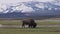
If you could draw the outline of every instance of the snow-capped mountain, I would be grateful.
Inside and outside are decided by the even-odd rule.
[[[13,4],[11,4],[1,5],[5,7],[0,8],[0,17],[19,17],[23,16],[27,17],[34,16],[42,16],[40,15],[45,16],[49,16],[47,15],[54,16],[52,15],[56,16],[55,15],[59,16],[60,14],[60,5],[59,4],[60,2],[57,2],[57,0],[56,1],[48,2],[43,2],[35,1],[23,2],[19,2],[15,5]]]
[[[32,12],[33,11],[33,12],[35,11],[37,12],[42,10],[51,10],[51,9],[54,9],[54,10],[60,10],[60,6],[59,5],[56,5],[57,2],[54,1],[54,2],[38,2],[38,1],[29,1],[29,2],[18,2],[16,5],[10,4],[10,5],[8,5],[6,4],[6,5],[2,5],[4,7],[0,8],[0,11],[1,13],[9,13],[9,12],[15,12],[15,10],[19,10],[18,12],[22,11],[21,12]],[[55,3],[54,2],[55,2]],[[58,3],[59,3],[59,2]],[[16,11],[17,12],[17,11]]]

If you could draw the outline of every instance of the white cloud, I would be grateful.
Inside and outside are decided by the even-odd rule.
[[[0,3],[6,3],[7,4],[12,3],[23,2],[34,1],[46,2],[47,1],[54,1],[52,0],[0,0]]]
[[[13,3],[22,2],[33,1],[31,0],[0,0],[0,3],[7,3],[8,4],[9,3]]]
[[[3,4],[13,5],[14,4],[15,5],[19,2],[24,2],[33,1],[37,1],[42,2],[53,1],[51,0],[0,0],[0,5]]]
[[[55,0],[36,0],[34,1],[45,2],[50,2]]]
[[[6,5],[2,5],[1,8],[3,8],[5,11],[7,8],[7,6]]]

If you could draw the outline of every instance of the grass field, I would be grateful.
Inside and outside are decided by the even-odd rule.
[[[40,28],[0,28],[0,34],[60,34],[60,27],[42,27]],[[21,25],[22,24],[21,20],[0,20],[0,24],[7,25]],[[60,25],[60,21],[47,21],[35,20],[38,26],[39,25]]]
[[[51,27],[49,28],[45,27],[43,28],[24,28],[26,29],[22,28],[21,29],[17,28],[0,28],[0,34],[60,34],[60,27],[56,28],[55,26],[55,28]]]
[[[21,25],[22,23],[22,21],[20,20],[0,20],[0,24],[7,25]],[[38,26],[39,25],[60,25],[60,21],[41,21],[35,20]]]

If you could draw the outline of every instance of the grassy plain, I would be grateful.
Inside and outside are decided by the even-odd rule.
[[[51,27],[47,28],[49,27],[45,27],[43,28],[20,28],[22,29],[18,28],[0,28],[0,34],[60,34],[60,27],[56,28],[57,27]]]
[[[0,34],[60,34],[60,27],[41,27],[39,28],[0,28]],[[21,25],[22,24],[21,20],[0,20],[0,24],[7,25]],[[60,21],[48,21],[42,20],[44,21],[39,20],[35,20],[38,26],[39,25],[60,25]]]
[[[0,24],[7,25],[21,25],[22,23],[22,21],[20,20],[0,20]],[[46,21],[42,20],[44,21],[38,20],[36,20],[34,21],[38,24],[36,25],[60,25],[60,21]]]

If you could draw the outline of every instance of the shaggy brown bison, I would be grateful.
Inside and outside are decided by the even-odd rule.
[[[23,20],[22,21],[22,27],[25,28],[25,25],[28,25],[29,28],[35,28],[37,25],[34,20],[35,19],[25,19]]]

